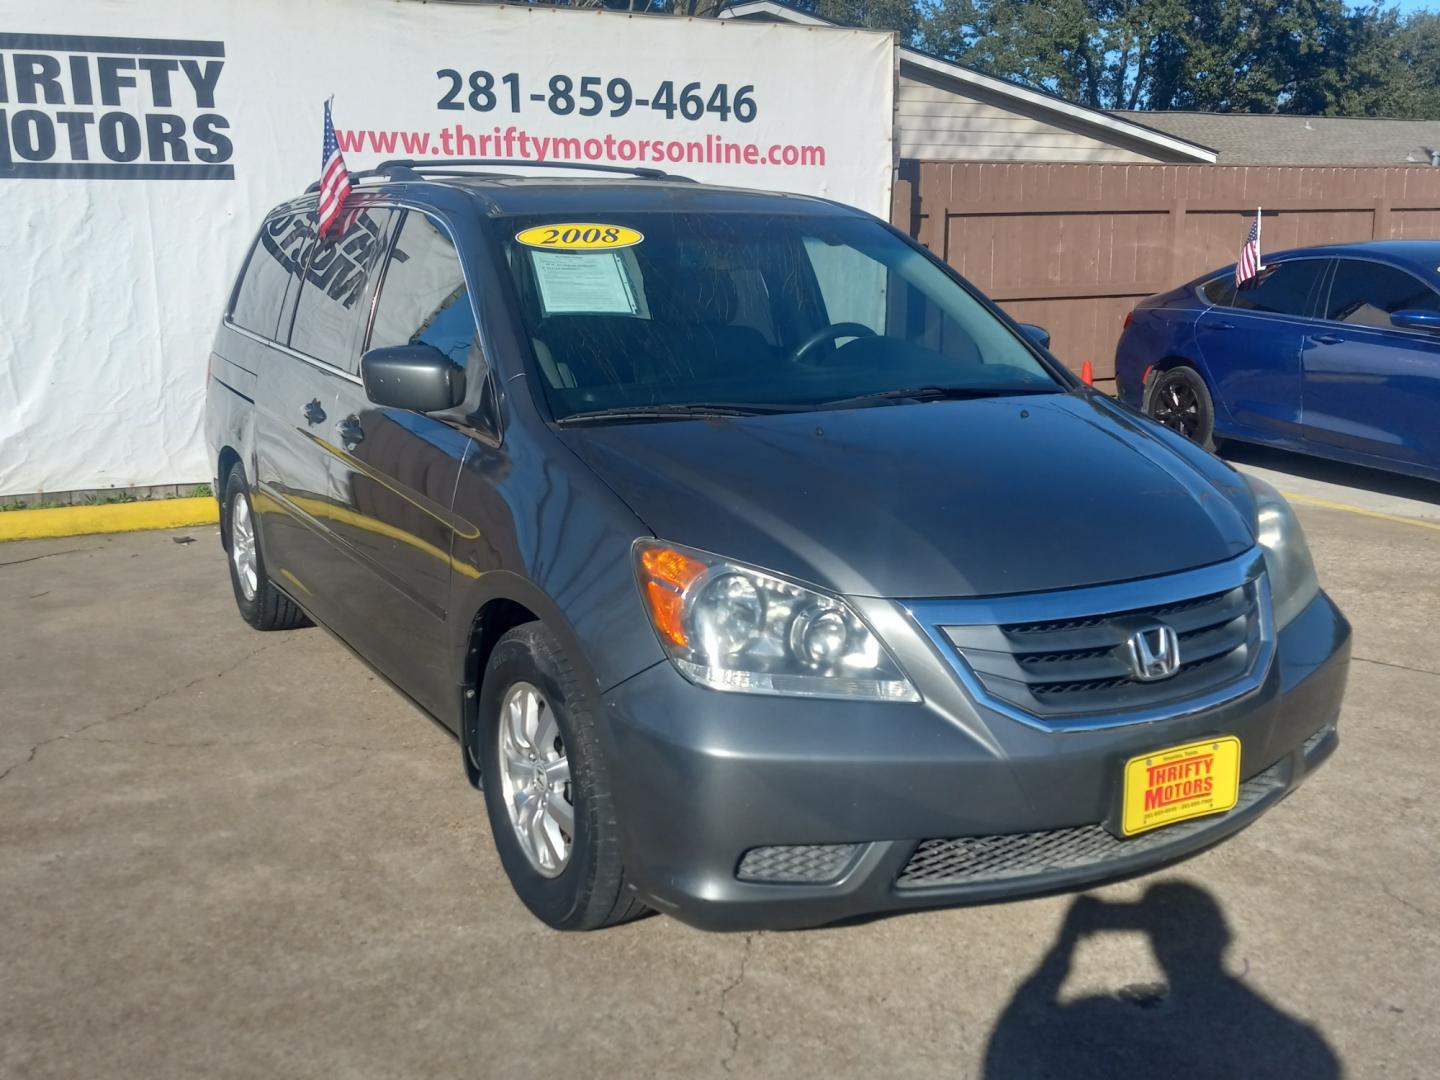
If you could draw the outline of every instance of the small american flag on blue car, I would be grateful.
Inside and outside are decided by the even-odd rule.
[[[1261,216],[1257,209],[1256,217],[1250,228],[1236,265],[1235,281],[1237,288],[1255,277],[1262,270],[1260,249]]]

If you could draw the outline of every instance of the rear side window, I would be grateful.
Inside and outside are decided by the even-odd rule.
[[[1435,292],[1421,281],[1407,272],[1381,264],[1351,259],[1340,259],[1337,264],[1326,310],[1326,318],[1355,325],[1388,328],[1392,326],[1391,314],[1403,310],[1440,311],[1440,300]]]
[[[266,220],[247,260],[239,281],[230,317],[238,326],[269,339],[273,339],[290,275],[297,269],[295,261],[285,250],[282,240],[290,230],[291,218],[287,215]]]
[[[364,306],[361,302],[392,211],[369,209],[348,218],[343,232],[316,245],[306,268],[290,336],[290,346],[297,351],[351,373],[359,371],[354,349],[358,320]]]
[[[1248,281],[1236,290],[1231,306],[1240,309],[1294,316],[1309,316],[1312,311],[1312,296],[1327,262],[1322,259],[1306,259],[1276,264],[1256,280]]]
[[[1212,304],[1220,306],[1232,306],[1236,292],[1233,274],[1228,273],[1203,284],[1200,290],[1205,299]]]
[[[445,231],[422,213],[411,211],[406,216],[383,278],[369,344],[373,348],[427,343],[447,355],[458,366],[465,367],[467,355],[477,336],[473,313],[460,262],[454,246]]]

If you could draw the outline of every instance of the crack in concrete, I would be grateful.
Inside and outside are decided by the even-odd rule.
[[[31,747],[26,758],[5,769],[0,775],[0,782],[2,782],[12,773],[23,766],[27,765],[33,761],[39,749],[45,743],[41,743]]]
[[[729,995],[744,982],[754,943],[760,932],[746,933],[744,945],[737,972],[733,980],[721,989],[717,1010],[717,1014],[730,1028],[730,1044],[728,1052],[721,1058],[720,1065],[725,1072],[732,1072],[732,1062],[737,1055],[741,1038],[740,1022],[729,1015],[727,1010]]]
[[[335,778],[329,782],[312,789],[312,794],[318,794],[349,785],[363,774],[369,766],[369,762],[362,759],[359,766]]]
[[[0,772],[0,783],[19,769],[33,762],[41,749],[56,742],[72,739],[98,727],[134,715],[167,698],[183,692],[207,680],[220,678],[231,673],[262,653],[277,647],[280,643],[276,642],[259,646],[227,667],[195,678],[183,684],[161,691],[129,709],[98,719],[74,729],[42,740],[31,747],[25,759]]]
[[[1352,661],[1402,670],[1425,675],[1440,677],[1440,671],[1414,667],[1407,665],[1351,655]]]
[[[1382,891],[1391,899],[1402,906],[1423,917],[1431,919],[1436,918],[1435,914],[1395,893],[1386,882],[1381,881],[1379,884]]]
[[[99,550],[96,546],[82,549],[70,549],[38,555],[20,559],[0,562],[0,567],[18,565],[52,557],[56,557],[90,551]]]

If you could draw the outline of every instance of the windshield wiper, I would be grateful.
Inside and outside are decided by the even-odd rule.
[[[1062,387],[962,387],[920,386],[884,390],[818,403],[815,407],[824,409],[871,403],[882,403],[892,401],[915,401],[920,402],[954,400],[967,400],[991,397],[1061,393]]]
[[[749,403],[686,403],[682,404],[636,404],[574,413],[556,420],[559,425],[585,422],[707,417],[736,417],[775,414],[809,410],[811,406]]]

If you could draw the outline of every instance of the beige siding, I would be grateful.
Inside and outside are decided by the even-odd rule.
[[[1023,161],[1101,163],[1153,163],[1163,159],[1136,146],[1127,145],[1121,136],[1101,137],[1057,124],[1054,120],[1016,110],[1013,102],[984,100],[981,94],[956,85],[943,87],[939,76],[923,78],[902,66],[896,101],[896,136],[900,157],[933,161]]]

